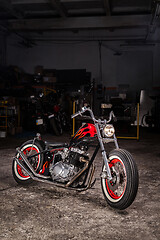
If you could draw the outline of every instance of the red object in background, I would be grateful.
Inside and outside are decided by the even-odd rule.
[[[58,105],[54,105],[53,109],[55,113],[59,112],[60,110],[60,106]]]

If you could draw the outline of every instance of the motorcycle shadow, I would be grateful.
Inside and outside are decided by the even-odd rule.
[[[79,203],[79,201],[83,203],[81,204],[84,205],[90,204],[92,207],[92,209],[104,209],[110,211],[110,212],[115,213],[115,212],[120,215],[127,215],[129,214],[127,210],[117,210],[112,208],[106,203],[101,194],[102,193],[98,193],[97,189],[91,189],[87,191],[79,192],[75,190],[69,190],[52,186],[47,187],[43,184],[35,182],[33,182],[32,185],[26,186],[28,187],[23,187],[25,190],[25,194],[27,190],[29,195],[34,193],[39,196],[39,200],[40,198],[42,199],[46,198],[46,202],[48,200],[58,200],[58,202],[66,200],[65,202],[69,204],[75,202]],[[22,185],[21,188],[22,189]]]

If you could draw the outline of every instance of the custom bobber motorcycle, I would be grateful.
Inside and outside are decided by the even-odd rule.
[[[137,167],[131,155],[128,151],[119,148],[115,134],[114,126],[108,123],[115,117],[113,112],[111,112],[108,120],[95,119],[94,115],[91,109],[87,107],[83,107],[82,110],[72,115],[73,118],[86,112],[89,113],[93,123],[87,123],[80,127],[80,128],[71,139],[70,143],[50,143],[42,140],[39,133],[35,138],[24,143],[21,147],[17,148],[16,156],[14,157],[12,169],[15,180],[20,184],[28,184],[35,180],[72,190],[83,191],[92,187],[95,183],[94,174],[95,169],[94,162],[96,155],[100,148],[103,161],[102,170],[100,174],[102,191],[107,202],[111,207],[119,209],[124,209],[130,206],[134,200],[136,196],[138,188],[138,172]],[[115,148],[107,154],[105,147],[106,144],[111,142],[115,143]],[[90,147],[94,147],[95,149],[92,156],[88,153]]]

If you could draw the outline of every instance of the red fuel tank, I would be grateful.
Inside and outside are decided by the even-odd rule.
[[[77,142],[81,141],[85,138],[91,138],[96,136],[97,132],[95,127],[94,124],[88,123],[85,124],[79,128],[79,129],[72,138],[71,140],[72,144],[74,141],[74,144],[77,140]]]

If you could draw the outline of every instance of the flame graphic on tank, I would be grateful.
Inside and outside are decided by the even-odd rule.
[[[88,124],[83,125],[73,137],[73,140],[77,140],[81,139],[85,137],[94,137],[97,133],[96,129],[94,125],[95,124],[86,123]]]

